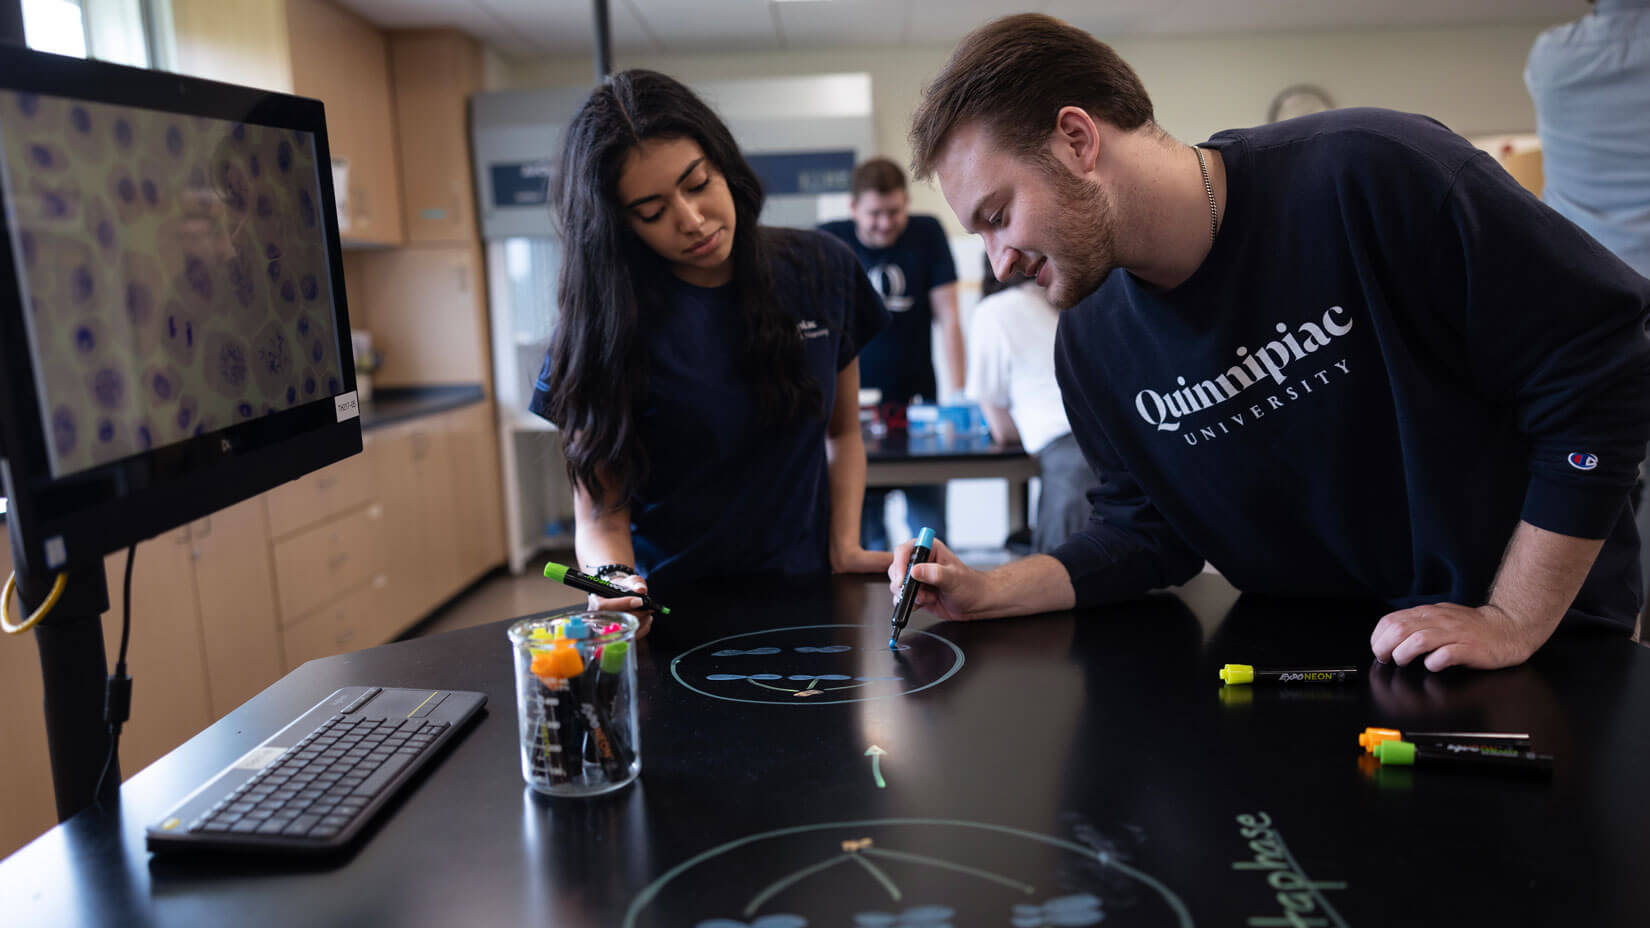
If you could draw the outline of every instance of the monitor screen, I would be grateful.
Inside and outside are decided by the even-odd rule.
[[[343,389],[313,133],[70,98],[0,90],[0,184],[10,208],[7,216],[42,422],[49,423],[48,459],[53,476],[63,476],[339,393]]]
[[[22,524],[22,559],[49,569],[106,553],[252,495],[361,449],[323,109],[316,101],[59,56],[9,50],[0,62],[0,200],[5,206],[0,282],[0,358],[5,364],[0,426],[11,519]]]

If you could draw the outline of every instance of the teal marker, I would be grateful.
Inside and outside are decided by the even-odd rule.
[[[655,611],[665,615],[670,614],[670,609],[662,606],[645,594],[627,589],[554,562],[548,562],[543,570],[545,577],[594,595],[605,598],[641,598],[644,609]]]
[[[925,527],[921,530],[911,553],[904,579],[894,605],[894,610],[891,620],[892,633],[889,642],[889,650],[896,650],[899,637],[908,622],[920,584],[912,575],[912,571],[916,565],[929,561],[935,539],[935,532],[930,528]]]

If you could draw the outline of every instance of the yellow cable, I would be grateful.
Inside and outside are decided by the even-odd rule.
[[[31,629],[43,619],[57,603],[66,587],[67,573],[59,573],[45,601],[22,623],[14,625],[10,622],[11,602],[13,598],[16,585],[16,575],[14,571],[9,576],[0,595],[0,629],[9,634],[21,634]]]

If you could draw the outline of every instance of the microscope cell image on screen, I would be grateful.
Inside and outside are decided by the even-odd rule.
[[[339,394],[343,388],[314,143],[308,133],[57,97],[0,91],[0,158],[21,290],[54,477],[70,474],[254,418]]]

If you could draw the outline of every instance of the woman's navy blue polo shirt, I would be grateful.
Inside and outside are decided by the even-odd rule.
[[[762,423],[755,389],[739,363],[744,329],[732,287],[700,288],[672,279],[666,305],[644,308],[642,335],[647,366],[647,392],[638,416],[640,438],[649,460],[649,476],[630,501],[631,530],[638,568],[653,589],[719,576],[762,574],[793,576],[829,572],[829,495],[825,435],[834,404],[837,374],[854,360],[861,346],[888,324],[889,315],[850,250],[830,237],[811,231],[764,228],[780,307],[794,318],[801,338],[806,372],[819,386],[823,408],[798,420],[774,426]]]

